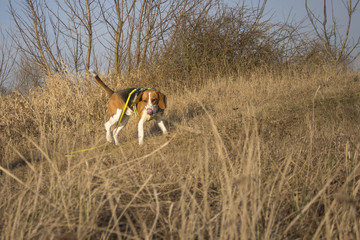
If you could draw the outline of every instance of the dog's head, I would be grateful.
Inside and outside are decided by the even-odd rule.
[[[139,109],[139,112],[145,110],[149,116],[157,113],[166,109],[166,96],[162,93],[158,91],[152,89],[148,89],[140,93],[139,95],[131,106],[132,107],[137,104],[137,109]]]

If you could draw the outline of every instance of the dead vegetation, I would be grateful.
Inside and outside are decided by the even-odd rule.
[[[265,16],[266,1],[258,1],[257,7],[247,7],[244,2],[229,8],[219,0],[193,1],[59,1],[53,6],[42,0],[32,0],[18,3],[9,2],[11,15],[16,27],[11,37],[14,51],[1,48],[4,61],[0,61],[0,110],[0,239],[261,239],[360,239],[360,172],[359,154],[360,98],[359,75],[350,71],[350,65],[359,55],[359,38],[351,41],[349,32],[352,16],[360,1],[347,0],[342,3],[348,14],[347,30],[343,35],[339,28],[342,23],[336,21],[334,7],[328,8],[324,0],[323,13],[318,16],[306,2],[306,7],[315,35],[301,30],[301,23],[274,23]],[[135,116],[120,134],[121,146],[106,144],[103,123],[107,120],[105,92],[86,74],[91,66],[107,74],[102,78],[113,89],[147,86],[157,88],[167,95],[168,103],[165,118],[170,134],[164,137],[152,122],[146,124],[145,145],[138,146]],[[16,87],[10,92],[4,90],[4,82],[10,75],[14,77]],[[102,53],[96,48],[101,45],[106,50]],[[18,12],[19,5],[24,12]]]
[[[101,145],[105,142],[103,124],[106,118],[106,97],[98,86],[72,81],[69,75],[65,82],[63,77],[55,76],[46,80],[46,85],[35,89],[26,96],[15,93],[1,97],[1,115],[0,235],[2,239],[193,239],[260,239],[359,238],[359,203],[360,175],[358,154],[360,117],[358,77],[349,73],[338,75],[325,71],[306,76],[301,73],[266,74],[255,72],[248,76],[221,77],[207,80],[200,90],[183,90],[178,92],[162,89],[168,96],[169,106],[165,118],[171,134],[165,138],[151,122],[146,125],[147,131],[144,146],[138,147],[136,139],[136,119],[132,118],[127,127],[120,135],[123,144],[119,147],[109,144],[97,149],[81,152],[66,158],[65,153]]]

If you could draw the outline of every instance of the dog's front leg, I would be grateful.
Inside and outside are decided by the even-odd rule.
[[[142,145],[143,144],[144,136],[144,131],[143,126],[144,122],[143,121],[139,121],[138,126],[138,139],[139,145]]]
[[[160,117],[157,121],[157,123],[163,134],[164,135],[168,134],[167,133],[167,130],[162,119]]]
[[[146,119],[150,116],[148,114],[144,113],[143,113],[140,118],[138,124],[138,137],[139,145],[142,145],[144,140],[144,126],[143,128],[145,121],[146,123]]]

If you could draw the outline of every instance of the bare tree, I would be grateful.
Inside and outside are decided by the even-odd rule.
[[[130,36],[126,36],[125,27],[126,29],[125,23],[131,18],[131,14],[135,13],[135,6],[136,0],[130,1],[118,0],[114,0],[114,5],[111,5],[107,8],[106,4],[101,4],[101,12],[109,33],[112,39],[112,42],[108,42],[111,47],[105,45],[104,47],[109,49],[114,55],[114,63],[113,67],[116,75],[120,74],[122,70],[122,66],[124,59],[124,55],[126,55],[125,40],[126,37],[133,38]],[[131,34],[131,31],[127,32]]]
[[[6,92],[5,91],[5,83],[9,78],[14,67],[17,53],[15,48],[13,48],[12,44],[8,41],[2,32],[0,32],[0,36],[2,44],[0,46],[0,93]]]
[[[59,30],[63,35],[71,54],[74,64],[76,72],[79,72],[80,59],[83,55],[84,48],[86,53],[85,60],[85,71],[87,78],[91,62],[91,57],[93,45],[93,28],[99,18],[93,18],[91,15],[95,13],[96,6],[95,8],[96,0],[87,0],[83,1],[79,0],[64,0],[62,1],[56,1],[58,8],[61,10],[62,14],[56,13],[47,5],[47,8],[57,20],[59,23]],[[66,19],[63,19],[62,15],[66,15]],[[86,43],[83,42],[83,38],[84,39]]]
[[[326,54],[331,60],[335,67],[342,63],[348,63],[352,61],[358,57],[360,53],[358,49],[360,42],[360,36],[356,41],[350,42],[350,29],[353,15],[357,9],[360,0],[355,1],[351,0],[343,1],[343,4],[347,12],[347,22],[345,34],[341,34],[338,25],[335,15],[335,10],[333,5],[331,5],[331,23],[329,23],[328,11],[327,4],[326,0],[323,1],[323,11],[322,18],[318,16],[312,11],[308,5],[308,1],[305,0],[305,6],[307,13],[309,19],[318,39],[321,41],[324,50]]]
[[[146,5],[144,5],[144,15],[143,19],[139,15],[138,33],[138,40],[136,50],[136,67],[141,70],[143,69],[147,61],[151,59],[153,53],[158,49],[164,48],[166,43],[164,39],[173,39],[172,35],[176,34],[180,22],[186,14],[190,13],[194,8],[201,12],[206,12],[207,8],[203,6],[211,5],[211,3],[216,2],[216,0],[194,1],[183,0],[179,1],[168,0],[164,1],[158,0],[156,1],[147,1]],[[142,36],[140,42],[139,40],[139,36]],[[164,44],[159,44],[162,40]],[[139,24],[141,20],[143,24]]]
[[[10,12],[12,18],[15,24],[17,31],[12,37],[18,48],[23,54],[23,56],[36,63],[44,74],[50,75],[54,71],[59,71],[61,64],[58,57],[54,54],[53,47],[55,44],[48,34],[48,28],[46,15],[44,11],[44,3],[40,0],[27,0],[21,5],[23,12],[22,14],[15,10],[12,1],[9,0]]]
[[[130,1],[118,0],[114,0],[113,5],[106,2],[101,7],[103,19],[107,26],[110,36],[112,36],[111,48],[107,48],[113,56],[115,74],[119,74],[125,68],[129,74],[134,69],[139,70],[143,69],[151,62],[152,54],[159,52],[161,48],[165,46],[166,42],[170,38],[174,39],[173,35],[177,32],[181,20],[184,15],[197,6],[201,6],[202,1],[174,0],[143,0],[139,1],[135,0]],[[215,0],[208,0],[205,2],[211,2]]]

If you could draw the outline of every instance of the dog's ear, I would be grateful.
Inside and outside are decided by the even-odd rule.
[[[160,108],[164,110],[166,108],[167,104],[167,102],[166,95],[165,95],[160,92],[158,93],[159,95],[159,102],[158,104]]]
[[[142,99],[143,92],[141,92],[134,101],[131,105],[130,107],[132,108],[133,106],[139,103]]]

